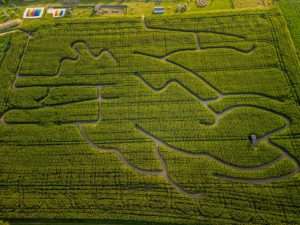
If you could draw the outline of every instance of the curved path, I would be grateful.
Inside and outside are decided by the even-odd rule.
[[[100,147],[91,140],[82,129],[82,125],[88,124],[83,122],[84,123],[77,123],[78,128],[85,141],[98,150],[107,150],[114,151],[118,155],[119,159],[132,169],[137,171],[143,174],[150,175],[158,175],[162,176],[177,190],[183,194],[193,198],[199,197],[203,195],[203,193],[192,193],[188,192],[181,187],[172,180],[168,174],[167,166],[165,161],[161,155],[159,150],[157,146],[162,145],[167,147],[172,150],[182,154],[195,157],[195,156],[199,157],[203,156],[208,157],[213,160],[223,165],[237,170],[246,171],[257,171],[268,167],[281,160],[285,158],[296,161],[285,152],[280,156],[272,161],[262,165],[255,167],[248,168],[231,165],[215,157],[208,153],[191,153],[174,147],[164,142],[160,139],[151,134],[145,130],[140,126],[137,123],[135,128],[148,137],[155,143],[157,155],[158,158],[163,167],[163,171],[152,171],[144,170],[128,162],[122,154],[120,149],[114,148],[106,148]],[[224,177],[215,175],[221,179],[236,181],[244,181],[250,183],[256,184],[267,183],[271,183],[294,175],[300,170],[298,165],[297,168],[292,172],[283,176],[273,178],[257,179],[245,179]],[[269,141],[270,136],[285,129],[290,125],[290,121],[285,118],[287,122],[285,126],[272,131],[263,137],[259,138],[259,141],[265,141],[278,148]],[[100,112],[102,99],[99,91],[99,119],[95,124],[94,122],[88,123],[95,125],[100,123],[101,119]],[[236,106],[223,111],[220,115],[224,116],[228,111],[238,108],[247,107],[249,106]],[[280,150],[284,151],[281,147]]]
[[[81,53],[76,46],[76,45],[81,44],[83,44],[88,53],[92,58],[96,59],[100,58],[103,54],[108,54],[117,65],[118,61],[114,54],[107,49],[103,49],[101,50],[96,54],[93,52],[87,43],[88,42],[82,41],[76,41],[71,44],[72,51],[73,50],[76,54],[76,56],[74,57],[62,57],[64,58],[60,59],[59,66],[57,72],[53,75],[29,75],[31,76],[25,75],[18,75],[16,76],[24,78],[41,77],[58,77],[61,75],[61,71],[63,63],[66,61],[70,61],[74,62],[78,61],[80,56],[82,55]]]
[[[282,180],[287,179],[295,175],[299,172],[300,172],[300,168],[298,166],[295,170],[285,175],[280,176],[276,177],[264,178],[250,178],[252,179],[244,178],[233,177],[220,175],[215,175],[217,178],[230,181],[237,182],[241,182],[253,184],[271,184]]]
[[[24,34],[29,38],[32,38],[33,37],[30,33],[20,29],[16,29],[11,31],[0,33],[0,36],[4,36],[8,34],[20,32]]]
[[[295,162],[296,166],[295,170],[285,175],[276,177],[268,178],[258,178],[246,179],[235,177],[231,177],[216,175],[215,176],[221,179],[235,181],[243,181],[247,183],[256,184],[260,184],[273,183],[280,180],[288,178],[298,173],[300,169],[298,162],[286,152],[283,152],[283,154],[277,158],[265,164],[255,167],[241,167],[229,164],[213,156],[209,153],[195,153],[187,152],[183,150],[166,143],[162,140],[156,137],[142,128],[142,127],[137,124],[135,127],[145,135],[150,138],[158,145],[162,145],[178,153],[189,156],[194,157],[207,157],[212,160],[216,161],[224,166],[234,169],[242,171],[257,171],[266,168],[283,159],[286,158]],[[285,129],[286,125],[284,127],[271,132],[266,136],[269,136],[277,132],[280,130]],[[284,149],[271,143],[268,138],[267,143],[283,151]]]
[[[98,89],[98,98],[99,106],[98,119],[95,121],[83,121],[75,123],[78,128],[80,133],[84,140],[97,150],[102,150],[113,151],[123,163],[132,169],[142,174],[163,176],[169,184],[173,186],[176,190],[185,195],[190,197],[197,198],[203,196],[203,193],[191,193],[185,190],[172,180],[168,174],[167,166],[165,160],[160,153],[158,146],[161,145],[165,146],[176,152],[194,157],[205,156],[222,164],[231,168],[243,171],[254,171],[263,169],[268,167],[282,159],[287,158],[296,162],[297,168],[292,172],[283,176],[271,178],[259,179],[244,179],[215,175],[221,179],[236,181],[241,181],[255,184],[270,183],[295,175],[299,170],[299,163],[292,157],[281,147],[274,144],[270,141],[270,137],[274,134],[286,129],[290,126],[290,120],[285,117],[285,116],[278,114],[286,119],[286,125],[282,127],[272,131],[266,135],[258,139],[258,142],[263,141],[272,146],[275,147],[283,152],[283,154],[274,160],[260,166],[249,168],[231,165],[215,157],[208,153],[191,153],[174,147],[168,144],[146,131],[136,123],[136,129],[152,140],[155,144],[156,153],[159,160],[163,167],[161,171],[144,170],[128,162],[122,154],[120,149],[114,148],[104,148],[100,147],[92,141],[84,131],[82,126],[87,125],[98,125],[101,121],[101,106],[102,98],[100,92],[101,86],[95,85]],[[201,80],[219,95],[217,98],[207,100],[202,99],[176,79],[170,80],[160,88],[156,88],[144,79],[139,73],[134,74],[141,79],[146,85],[156,92],[164,90],[167,86],[173,82],[194,96],[211,111],[216,115],[215,125],[227,112],[234,109],[248,106],[236,106],[230,107],[218,114],[207,105],[212,102],[223,99],[224,96],[229,96],[223,94],[209,82],[197,73],[186,67],[170,60],[167,57],[177,52],[183,51],[200,50],[200,41],[197,32],[193,31],[197,42],[197,49],[186,49],[173,51],[161,56],[156,56],[135,52],[135,54],[140,54],[159,59],[174,65],[192,74]],[[76,52],[76,57],[66,57],[61,59],[59,67],[56,74],[51,77],[58,77],[61,73],[61,67],[65,60],[77,61],[81,55],[80,51],[76,48],[76,44],[83,44],[88,51],[89,55],[94,58],[98,58],[105,53],[109,54],[112,59],[118,64],[118,60],[109,50],[105,49],[96,54],[92,51],[85,41],[76,41],[71,44],[71,48]],[[20,68],[24,58],[25,53],[28,47],[29,42],[32,37],[30,34],[20,30],[16,30],[9,32],[0,34],[0,36],[11,33],[18,32],[22,32],[26,34],[28,38],[22,57],[18,66],[16,77],[13,86],[16,90],[16,81],[20,76]],[[149,29],[146,24],[143,15],[142,19],[144,28]],[[0,120],[0,124],[5,125],[4,116]],[[255,49],[255,46],[248,51],[242,53],[249,53]],[[94,86],[92,85],[69,85],[72,86]],[[253,94],[262,97],[267,97],[266,96],[259,94]],[[48,87],[48,95],[50,91],[50,87]],[[250,95],[254,93],[246,93]],[[267,109],[263,109],[269,111],[274,112]],[[188,31],[180,31],[183,32],[190,32]],[[26,77],[33,77],[31,76],[23,76]],[[242,38],[244,37],[236,36]]]
[[[246,107],[254,107],[262,109],[276,114],[280,116],[286,120],[286,125],[282,127],[272,131],[266,135],[258,139],[258,143],[263,141],[268,144],[278,149],[283,153],[281,156],[274,160],[261,166],[250,168],[237,167],[224,162],[216,158],[209,154],[204,153],[196,154],[187,152],[169,145],[165,143],[161,140],[147,132],[138,126],[137,128],[146,135],[158,144],[162,144],[170,148],[174,151],[187,155],[192,156],[207,156],[214,160],[216,160],[220,163],[235,169],[241,170],[259,170],[270,166],[280,160],[284,158],[288,158],[296,163],[296,169],[292,172],[283,176],[263,179],[242,179],[230,177],[225,177],[217,176],[220,178],[229,179],[235,181],[239,181],[241,180],[246,182],[255,184],[270,183],[295,175],[296,173],[300,171],[299,161],[293,157],[281,147],[274,144],[270,141],[270,136],[281,131],[288,128],[291,124],[290,120],[285,116],[268,109],[261,107],[249,105],[242,105],[230,107],[220,113],[215,112],[212,108],[207,105],[210,103],[222,99],[226,96],[234,96],[245,95],[249,94],[274,100],[278,100],[277,99],[261,94],[252,93],[230,94],[224,94],[201,76],[190,69],[182,65],[167,59],[168,56],[177,52],[184,51],[191,51],[189,50],[179,50],[170,52],[165,55],[161,56],[156,56],[139,52],[135,52],[133,53],[163,60],[181,68],[201,79],[205,83],[219,94],[218,98],[207,100],[202,99],[194,93],[187,87],[179,81],[175,79],[170,80],[165,83],[162,87],[156,88],[144,79],[141,74],[137,73],[136,72],[136,76],[140,78],[149,88],[156,92],[162,91],[166,88],[172,83],[175,83],[185,90],[198,99],[200,103],[206,106],[211,112],[215,114],[216,118],[213,124],[206,124],[209,126],[216,124],[224,115],[224,113],[237,108]],[[249,53],[255,50],[256,46],[252,46],[254,47],[243,53]]]
[[[130,168],[142,174],[147,175],[154,175],[163,176],[169,184],[171,184],[175,189],[181,193],[190,197],[196,198],[200,197],[204,194],[202,193],[191,193],[185,190],[177,184],[169,177],[166,164],[159,151],[157,143],[155,141],[155,147],[157,155],[158,158],[163,167],[163,170],[159,171],[145,170],[138,167],[128,162],[125,158],[121,152],[121,150],[117,148],[110,148],[100,147],[92,141],[84,131],[81,125],[92,124],[96,125],[100,123],[101,119],[101,103],[103,99],[102,98],[99,89],[98,93],[99,109],[98,119],[96,122],[92,122],[88,123],[82,122],[76,123],[80,133],[86,142],[90,144],[93,148],[98,150],[113,151],[118,157],[122,162]]]

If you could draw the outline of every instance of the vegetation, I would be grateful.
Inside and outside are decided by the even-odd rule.
[[[63,18],[59,20],[46,19],[38,22],[27,21],[19,26],[19,30],[1,37],[11,37],[4,47],[6,52],[0,67],[0,185],[0,217],[16,225],[20,219],[27,219],[28,223],[54,219],[56,224],[77,220],[87,224],[110,222],[148,224],[297,224],[299,206],[300,116],[299,104],[300,94],[300,65],[290,37],[280,12],[275,9],[196,13],[168,16],[126,17],[122,16],[82,19]],[[252,141],[251,135],[255,135],[257,142]]]
[[[286,20],[296,47],[298,52],[298,56],[300,57],[300,6],[299,1],[293,0],[277,0],[278,3],[281,9]]]
[[[6,51],[7,51],[9,46],[10,36],[9,35],[1,37],[0,38],[0,65],[5,55]]]

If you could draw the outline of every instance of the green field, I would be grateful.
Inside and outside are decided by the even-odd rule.
[[[0,47],[0,217],[15,224],[51,224],[75,221],[90,224],[149,224],[299,224],[300,107],[300,66],[292,41],[282,15],[275,9],[195,13],[169,16],[115,17],[29,21],[24,22],[15,30],[0,34],[1,40],[5,40]],[[255,144],[251,143],[250,134],[258,138]]]
[[[80,4],[71,6],[62,5],[60,0],[35,0],[32,2],[16,0],[4,0],[6,4],[0,1],[0,23],[17,18],[22,19],[23,17],[23,13],[27,7],[44,7],[48,8],[57,7],[70,8],[72,12],[65,17],[78,18],[87,18],[94,17],[113,16],[108,14],[102,15],[95,13],[94,8],[95,5],[113,5],[117,6],[124,5],[128,6],[125,15],[134,15],[138,16],[145,15],[152,15],[154,7],[165,7],[165,15],[184,14],[192,12],[201,12],[215,10],[223,10],[232,9],[251,8],[266,7],[273,6],[273,4],[264,3],[271,0],[209,0],[207,6],[203,7],[198,7],[194,0],[163,0],[159,1],[155,0],[80,0]],[[181,7],[185,5],[186,3],[188,7],[187,11],[178,11],[176,7],[180,6]],[[42,19],[52,18],[51,14],[45,14]],[[6,17],[7,14],[10,17]]]
[[[294,0],[277,0],[278,5],[279,5],[286,20],[293,39],[294,41],[295,46],[297,50],[298,56],[300,59],[300,1]]]

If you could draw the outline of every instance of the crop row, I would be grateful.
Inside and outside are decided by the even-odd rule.
[[[55,75],[61,59],[65,57],[75,58],[76,54],[74,50],[72,50],[71,45],[79,40],[84,40],[91,49],[94,54],[96,54],[104,49],[108,49],[115,55],[117,59],[127,61],[127,57],[130,52],[141,51],[148,53],[154,52],[158,55],[163,55],[168,52],[180,49],[192,49],[197,48],[195,36],[187,33],[174,32],[144,31],[140,29],[126,33],[102,34],[93,35],[85,31],[80,32],[76,35],[67,32],[67,26],[66,29],[62,30],[59,35],[53,36],[46,36],[48,31],[44,30],[35,34],[35,38],[31,40],[25,56],[26,56],[21,68],[21,74],[26,75]],[[46,38],[48,42],[44,42]],[[177,41],[180,40],[180,45]],[[46,51],[48,54],[44,55]],[[40,64],[42,59],[42,65]]]
[[[21,25],[26,30],[34,31],[25,53],[15,91],[12,87],[25,44],[27,39],[20,34],[12,39],[13,48],[8,51],[1,66],[0,74],[4,81],[0,97],[5,123],[30,123],[28,124],[0,124],[0,183],[6,185],[0,185],[0,217],[9,218],[114,219],[131,221],[166,222],[176,224],[240,224],[255,223],[260,224],[297,223],[299,175],[274,184],[258,185],[235,181],[234,179],[262,179],[282,176],[295,170],[295,162],[286,157],[263,169],[245,170],[234,169],[225,163],[241,167],[256,167],[278,159],[284,152],[267,142],[262,142],[253,147],[248,136],[254,134],[261,137],[276,129],[289,126],[269,139],[299,160],[299,110],[294,98],[295,85],[290,81],[291,74],[297,75],[297,68],[294,64],[294,54],[288,51],[291,45],[277,11],[260,11],[256,12],[220,13],[213,17],[208,13],[155,18],[146,18],[146,26],[159,29],[143,29],[141,18],[133,18],[91,19],[87,21],[63,19],[59,21],[28,22]],[[186,196],[171,185],[166,176],[144,174],[127,166],[111,149],[119,149],[122,155],[134,167],[154,171],[167,170],[167,176],[185,190],[193,192],[205,192],[204,196],[198,199]],[[162,141],[159,148],[165,164],[159,159],[152,137]],[[201,99],[211,99],[221,97],[206,106]],[[234,180],[222,180],[218,176],[230,177]],[[198,49],[196,32],[202,48]],[[242,65],[249,66],[247,70],[241,70]],[[234,93],[239,95],[221,95]],[[196,155],[188,156],[189,152]]]
[[[26,43],[26,37],[16,35],[11,38],[11,44],[13,47],[8,50],[5,57],[0,65],[0,81],[1,79],[0,86],[0,116],[7,108],[7,104],[12,86],[14,80],[18,69],[18,66],[20,62]]]
[[[9,36],[1,36],[0,39],[0,65],[4,57],[7,50],[8,50],[9,46],[10,38],[12,38],[8,35]]]
[[[287,159],[284,159],[270,166],[257,171],[242,171],[230,168],[217,162],[212,160],[207,157],[198,157],[186,156],[176,152],[171,151],[164,147],[160,147],[160,151],[162,156],[166,160],[167,164],[167,168],[169,175],[175,182],[184,187],[188,190],[192,192],[206,191],[209,192],[209,187],[220,183],[219,178],[216,176],[221,176],[233,178],[238,178],[247,180],[256,179],[260,179],[279,176],[287,174],[293,171],[296,167],[295,163]]]
[[[286,20],[293,39],[298,52],[298,56],[300,53],[300,7],[299,2],[298,2],[294,0],[281,0],[279,1],[278,1],[280,8],[281,9]]]
[[[11,110],[6,113],[4,118],[6,123],[39,123],[43,124],[52,123],[65,123],[85,121],[96,121],[98,118],[98,101],[88,101],[80,103],[73,103],[65,105],[41,108],[37,109]]]

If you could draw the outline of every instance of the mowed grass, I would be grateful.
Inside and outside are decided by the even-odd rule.
[[[0,160],[0,217],[13,223],[25,219],[25,223],[42,224],[52,218],[54,224],[72,220],[92,222],[97,221],[119,221],[124,224],[264,224],[297,223],[299,199],[299,148],[300,144],[299,81],[299,63],[290,37],[280,12],[271,10],[254,10],[196,13],[177,15],[126,17],[122,16],[82,19],[65,18],[60,20],[45,19],[39,22],[27,21],[20,26],[21,31],[4,35],[8,43],[2,49],[3,60],[0,66]],[[250,135],[257,135],[258,143],[251,143]]]

